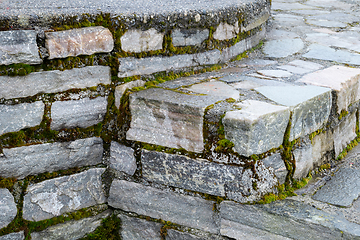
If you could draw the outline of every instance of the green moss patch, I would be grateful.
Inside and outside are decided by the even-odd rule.
[[[119,231],[121,223],[120,219],[118,218],[113,214],[113,215],[109,217],[102,220],[101,226],[98,227],[93,233],[89,233],[86,237],[82,238],[82,240],[120,240]]]

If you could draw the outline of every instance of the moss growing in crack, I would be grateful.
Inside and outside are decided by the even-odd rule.
[[[340,160],[347,156],[347,153],[351,150],[356,146],[357,146],[360,141],[360,137],[358,133],[358,136],[348,144],[346,148],[337,156],[336,160]]]
[[[13,187],[16,182],[16,178],[6,178],[0,177],[0,188],[6,188],[10,191],[12,191]]]
[[[35,66],[21,63],[16,63],[18,64],[4,65],[0,66],[0,76],[23,76],[27,75],[32,72],[35,72],[39,66]]]
[[[328,163],[321,165],[318,169],[319,171],[323,171],[331,168],[331,164],[329,163]]]
[[[338,117],[338,120],[341,121],[342,119],[343,118],[349,114],[349,112],[343,109],[342,111],[341,109],[341,112]]]
[[[321,129],[318,129],[318,130],[314,132],[309,135],[309,140],[310,138],[311,143],[313,143],[313,139],[316,138],[314,137],[324,132],[325,131],[322,127]]]
[[[109,217],[102,220],[101,226],[98,227],[93,233],[89,233],[86,237],[82,238],[82,240],[120,240],[119,231],[121,222],[119,218],[117,218],[117,216],[113,214],[113,215]]]
[[[227,152],[232,151],[233,146],[234,148],[234,142],[233,144],[230,140],[226,139],[220,139],[217,143],[217,147],[215,148],[215,152]]]

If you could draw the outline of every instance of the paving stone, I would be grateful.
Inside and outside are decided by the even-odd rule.
[[[10,193],[8,189],[4,188],[0,188],[0,229],[5,227],[16,217],[17,213],[17,208],[14,199],[13,195]]]
[[[167,232],[165,239],[168,240],[202,240],[205,238],[201,238],[190,234],[189,233],[177,231],[172,229],[168,229]]]
[[[262,85],[253,81],[249,81],[245,80],[246,81],[242,81],[235,83],[229,85],[233,87],[236,89],[252,89],[262,86]]]
[[[73,220],[60,224],[49,227],[44,230],[40,232],[31,232],[31,240],[61,240],[65,239],[70,240],[74,240],[82,238],[86,236],[87,234],[92,232],[98,227],[102,224],[102,220],[110,216],[112,210],[108,210],[104,212],[92,217],[84,218],[80,220],[75,221]]]
[[[0,105],[0,135],[10,132],[14,132],[18,131],[22,129],[36,126],[40,124],[42,120],[44,112],[44,103],[40,101],[37,101],[33,103],[23,103],[15,105]]]
[[[285,165],[284,161],[281,157],[280,153],[275,153],[261,160],[263,162],[264,166],[268,168],[272,168],[280,184],[286,183],[285,182],[285,180],[288,172]]]
[[[121,225],[120,234],[122,240],[142,240],[146,239],[157,240],[161,240],[160,229],[161,231],[162,224],[154,222],[149,221],[142,219],[131,217],[126,216],[122,214],[119,214],[118,217],[119,217],[121,221]]]
[[[11,233],[6,235],[0,236],[0,240],[23,240],[25,239],[24,232],[25,231],[19,231],[21,232]]]
[[[275,2],[272,4],[272,8],[273,12],[275,10],[287,11],[285,10],[294,10],[313,9],[317,9],[317,8],[303,4],[299,3],[295,3],[281,2]]]
[[[279,104],[290,107],[291,112],[293,113],[292,117],[290,133],[290,141],[306,135],[315,131],[323,126],[323,124],[327,122],[330,112],[332,104],[331,89],[317,86],[263,86],[255,89],[260,93],[269,99]]]
[[[63,58],[71,56],[87,55],[91,55],[95,53],[107,52],[111,52],[114,47],[114,42],[113,37],[109,29],[100,26],[94,27],[88,27],[55,32],[45,32],[46,39],[45,40],[45,45],[48,51],[49,55],[49,59],[59,58]]]
[[[240,76],[239,78],[238,76],[239,81],[231,84],[230,85],[237,89],[254,89],[258,87],[265,86],[287,86],[290,84],[285,82],[273,80],[266,80],[254,77],[244,76]],[[222,78],[218,80],[223,80],[223,78]]]
[[[292,76],[293,75],[289,72],[281,70],[258,70],[257,73],[258,73],[265,76],[272,78],[284,78]]]
[[[314,20],[308,19],[307,22],[308,24],[313,25],[324,27],[335,28],[343,28],[347,27],[347,24],[342,22],[337,21],[325,20]]]
[[[355,15],[342,12],[334,12],[334,11],[329,13],[323,14],[315,14],[317,15],[307,17],[307,20],[324,21],[326,20],[331,21],[337,21],[345,23],[353,23],[358,21],[359,20],[358,16],[355,16]],[[347,27],[346,25],[345,27]]]
[[[172,42],[174,46],[182,46],[199,45],[205,40],[209,37],[209,30],[207,29],[174,29],[171,34]]]
[[[134,156],[134,150],[131,148],[120,144],[114,141],[111,142],[110,150],[109,167],[118,171],[121,171],[126,173],[132,176],[135,172],[137,167],[136,162],[136,160]]]
[[[303,68],[290,65],[281,65],[283,66],[278,66],[277,68],[287,71],[294,74],[303,74],[311,72],[311,70]]]
[[[296,148],[293,152],[293,155],[295,159],[295,166],[296,166],[294,174],[293,173],[293,178],[299,180],[303,178],[308,176],[308,174],[313,168],[312,148],[312,144],[302,144],[301,146]]]
[[[298,60],[294,60],[288,63],[288,64],[293,66],[306,69],[311,70],[317,70],[322,68],[323,66],[320,64],[308,61]]]
[[[115,90],[115,105],[118,109],[120,106],[121,102],[120,102],[123,95],[127,89],[131,89],[135,87],[142,87],[144,86],[146,82],[142,80],[136,80],[134,81],[130,81],[132,82],[125,83],[116,87]]]
[[[141,155],[142,171],[143,177],[148,181],[157,183],[196,191],[218,196],[225,196],[225,186],[230,182],[240,182],[243,170],[243,168],[241,167],[213,163],[203,159],[193,159],[183,156],[152,151],[143,150]]]
[[[360,65],[360,54],[352,53],[342,50],[335,50],[335,49],[317,44],[312,44],[308,47],[309,51],[305,54],[304,53],[303,57],[313,59],[325,60],[337,62],[342,63],[357,65]]]
[[[39,64],[43,62],[39,55],[39,50],[37,46],[36,39],[36,31],[30,30],[18,30],[14,31],[0,31],[0,65],[8,65],[16,63],[35,64]]]
[[[315,193],[312,198],[316,200],[332,204],[337,206],[346,207],[350,207],[355,200],[360,196],[360,174],[359,169],[341,168],[322,188]]]
[[[51,129],[56,130],[67,128],[73,128],[77,127],[84,128],[89,127],[102,122],[107,111],[107,97],[98,97],[94,99],[84,98],[79,100],[63,101],[57,101],[52,103],[51,110],[51,118],[52,120],[50,125]]]
[[[185,86],[189,86],[198,83],[202,82],[205,80],[215,78],[219,76],[223,76],[225,74],[216,73],[212,72],[208,72],[206,73],[194,75],[187,77],[181,77],[174,80],[167,81],[163,83],[158,84],[157,86],[163,88],[172,89],[176,89]]]
[[[132,29],[127,31],[121,38],[121,47],[123,51],[128,52],[136,52],[136,53],[149,51],[154,50],[158,50],[162,49],[163,39],[164,35],[163,33],[159,33],[156,29],[152,28],[145,31],[143,31],[139,29]]]
[[[0,166],[0,176],[7,178],[13,177],[21,179],[27,176],[47,172],[51,172],[70,168],[101,164],[103,151],[103,144],[102,139],[94,137],[93,138],[81,139],[71,142],[65,142],[61,143],[59,142],[34,145],[12,148],[3,148],[3,156],[0,156],[1,165]]]
[[[130,95],[130,109],[132,118],[129,131],[126,136],[128,140],[138,141],[174,148],[183,148],[189,151],[198,152],[202,152],[204,148],[203,137],[203,116],[206,107],[218,101],[223,99],[223,97],[200,95],[190,95],[157,88],[147,89]]]
[[[288,31],[272,28],[266,35],[266,39],[268,40],[272,40],[289,39],[293,39],[300,38],[300,36],[296,33]]]
[[[306,35],[306,41],[317,43],[331,47],[336,47],[350,50],[358,52],[360,52],[360,33],[355,34],[348,31],[340,33],[335,32],[331,34],[325,33],[310,33]]]
[[[221,22],[213,34],[213,38],[217,40],[226,40],[231,39],[236,37],[239,32],[239,29],[238,22],[235,23],[235,25],[231,25],[227,23]]]
[[[314,85],[330,88],[336,92],[337,98],[337,103],[336,101],[337,109],[338,114],[343,110],[347,110],[348,106],[353,103],[360,99],[359,89],[360,69],[345,67],[336,65],[328,68],[311,73],[306,75],[297,81],[298,82]]]
[[[290,111],[287,107],[279,106],[263,102],[252,100],[246,100],[236,105],[242,109],[240,110],[230,111],[226,113],[225,117],[223,119],[225,133],[225,137],[234,143],[234,147],[235,151],[242,155],[247,156],[254,154],[259,154],[280,146],[282,144],[285,130],[289,120]]]
[[[287,57],[294,54],[299,52],[300,51],[304,48],[304,44],[302,40],[300,39],[281,39],[279,40],[271,40],[264,43],[263,50],[264,54],[268,57],[279,58]]]
[[[334,129],[334,143],[335,157],[337,157],[347,146],[352,140],[356,138],[356,113],[351,113],[353,114],[348,115],[344,118],[342,120],[339,125],[337,125]]]
[[[74,88],[84,88],[96,86],[99,84],[104,84],[106,85],[111,83],[110,71],[110,67],[106,66],[90,66],[82,68],[73,68],[75,69],[61,71],[57,70],[53,71],[35,72],[29,74],[25,76],[18,76],[14,77],[8,76],[0,76],[0,98],[10,99],[13,98],[29,97],[41,93],[54,93],[68,90]]]
[[[70,175],[48,180],[29,186],[24,197],[23,216],[24,219],[30,221],[39,221],[52,218],[52,217],[59,216],[67,212],[71,212],[99,204],[102,204],[106,202],[105,194],[103,189],[101,176],[105,170],[104,168],[94,168],[81,173]]]
[[[208,81],[210,82],[205,82],[197,84],[195,84],[187,88],[189,90],[196,93],[205,94],[214,96],[218,96],[218,97],[223,99],[232,98],[236,100],[238,100],[240,96],[238,91],[231,86],[223,82],[219,81]]]
[[[208,201],[197,197],[185,196],[170,192],[166,192],[161,190],[135,183],[122,180],[114,180],[111,185],[108,203],[111,206],[126,211],[134,212],[141,215],[149,216],[153,218],[161,219],[182,225],[202,230],[216,234],[219,229],[216,225],[213,216],[213,201]]]

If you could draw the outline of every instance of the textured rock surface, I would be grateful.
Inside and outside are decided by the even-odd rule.
[[[42,63],[42,60],[39,55],[39,52],[36,41],[36,32],[32,30],[17,30],[15,31],[0,31],[0,65],[7,65],[15,63],[38,64]]]
[[[335,157],[337,157],[346,147],[352,140],[356,138],[356,113],[351,113],[353,114],[348,115],[344,118],[342,120],[339,125],[334,128],[333,140],[334,142]]]
[[[51,117],[52,121],[50,127],[54,130],[59,130],[65,128],[73,128],[78,127],[85,128],[96,124],[100,122],[104,119],[105,114],[107,110],[107,97],[98,97],[94,99],[86,98],[80,100],[64,101],[57,101],[52,103],[51,110]]]
[[[187,88],[188,89],[193,92],[203,94],[211,95],[221,97],[224,99],[231,98],[238,100],[240,96],[238,91],[234,88],[223,82],[219,81],[208,81],[210,82],[206,82],[192,85],[191,87]]]
[[[314,165],[319,166],[326,160],[326,154],[330,153],[334,148],[333,132],[331,131],[327,131],[321,133],[317,135],[311,140],[312,144],[312,160],[314,164]]]
[[[116,87],[115,90],[115,105],[118,109],[120,105],[121,104],[120,101],[123,95],[127,89],[130,89],[136,87],[140,87],[145,85],[145,81],[141,80],[136,80],[134,81],[130,81],[132,82],[125,83]]]
[[[213,201],[207,201],[200,198],[188,196],[184,196],[170,192],[166,192],[161,190],[135,183],[122,180],[113,180],[111,187],[108,202],[110,206],[126,211],[134,212],[141,215],[149,216],[153,218],[161,219],[186,226],[199,229],[210,232],[215,233],[219,230],[218,229],[213,218]]]
[[[114,42],[113,37],[111,33],[108,29],[101,26],[97,26],[95,27],[88,27],[63,31],[55,32],[46,32],[45,34],[46,38],[45,43],[47,49],[49,53],[49,59],[59,58],[63,58],[71,56],[86,55],[91,55],[95,53],[106,52],[111,52],[114,46]]]
[[[227,40],[236,37],[236,36],[239,32],[239,29],[238,22],[236,22],[235,25],[230,25],[227,23],[220,23],[220,24],[216,29],[216,30],[213,34],[213,38],[217,40]]]
[[[93,232],[95,229],[101,225],[103,219],[111,215],[111,211],[109,210],[92,217],[84,218],[80,220],[74,221],[75,220],[70,221],[50,227],[40,232],[31,232],[31,240],[61,240],[65,239],[70,240],[74,240],[79,239],[86,236],[86,234]]]
[[[121,47],[123,51],[128,52],[136,52],[136,53],[149,51],[154,50],[158,50],[162,49],[163,39],[164,35],[163,33],[159,33],[156,29],[152,28],[145,31],[144,31],[137,29],[132,29],[127,31],[121,38]]]
[[[44,112],[44,102],[39,101],[32,103],[25,103],[14,105],[0,105],[0,135],[10,132],[15,132],[20,130],[24,128],[33,127],[38,125],[41,123]]]
[[[8,99],[32,96],[41,93],[52,93],[64,91],[74,88],[83,88],[95,86],[99,84],[110,84],[111,80],[110,75],[110,68],[106,66],[90,66],[82,68],[75,68],[70,70],[58,71],[59,70],[51,71],[37,72],[31,73],[25,76],[18,76],[14,77],[6,76],[0,76],[0,98]]]
[[[24,197],[23,218],[30,221],[39,221],[62,215],[63,213],[76,211],[77,210],[99,204],[105,203],[106,199],[102,185],[101,176],[104,173],[105,169],[101,168],[94,168],[81,173],[57,178],[44,181],[33,185],[28,188]]]
[[[118,171],[121,171],[126,173],[132,176],[135,172],[137,167],[136,162],[136,160],[134,156],[134,151],[131,147],[127,147],[116,142],[112,141],[111,144],[110,150],[109,167]]]
[[[23,178],[30,175],[35,175],[40,173],[57,171],[75,167],[94,165],[101,163],[103,151],[103,144],[102,139],[94,137],[95,138],[80,139],[72,142],[56,143],[50,143],[12,148],[8,149],[4,147],[3,152],[3,156],[0,156],[1,165],[0,166],[0,177],[8,177]]]
[[[281,157],[280,153],[276,153],[261,160],[263,162],[264,166],[268,168],[273,169],[275,175],[280,183],[281,184],[283,184],[285,181],[286,176],[288,172],[285,165],[284,161]]]
[[[17,213],[17,209],[16,205],[14,201],[14,198],[7,188],[0,188],[0,229],[7,226],[15,217]]]
[[[165,239],[168,240],[201,240],[204,239],[190,234],[178,231],[172,229],[168,229],[167,232]]]
[[[203,136],[203,117],[205,108],[210,105],[222,99],[214,96],[193,95],[185,94],[157,88],[153,88],[132,94],[130,97],[130,108],[132,118],[129,131],[126,136],[128,140],[138,141],[174,148],[183,148],[189,151],[200,152],[204,149]]]
[[[302,145],[304,146],[298,147],[293,151],[293,155],[295,159],[296,168],[293,176],[295,179],[299,179],[303,178],[307,176],[310,170],[312,170],[314,165],[312,155],[312,145],[310,144]]]
[[[205,40],[209,37],[209,30],[207,29],[174,29],[171,34],[172,42],[174,46],[184,46],[195,45],[199,45]]]
[[[0,236],[0,240],[23,240],[25,238],[24,233],[24,231],[19,231],[21,232],[11,233],[6,235]]]
[[[249,156],[253,154],[259,154],[267,151],[273,148],[279,147],[282,143],[286,127],[288,123],[290,113],[288,108],[254,100],[246,100],[236,105],[242,110],[228,111],[223,119],[225,134],[226,138],[234,143],[234,148],[240,155]]]
[[[126,215],[119,214],[118,217],[119,217],[121,221],[121,225],[120,234],[122,240],[141,240],[148,239],[157,240],[161,240],[160,230],[162,226],[162,224],[141,219],[132,217],[124,216]]]

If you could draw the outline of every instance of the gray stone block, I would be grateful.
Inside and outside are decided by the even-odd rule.
[[[211,95],[216,96],[223,99],[224,100],[228,98],[232,98],[236,100],[240,99],[240,92],[233,87],[223,82],[219,81],[208,81],[210,82],[206,82],[195,84],[187,88],[189,90],[196,93]]]
[[[188,233],[177,231],[173,229],[168,229],[167,232],[165,239],[168,240],[202,240],[205,238],[202,238],[192,235]]]
[[[76,68],[69,70],[60,71],[56,70],[54,71],[34,72],[24,76],[17,76],[13,77],[7,76],[0,76],[0,98],[10,99],[13,98],[29,97],[41,93],[54,93],[68,90],[74,88],[84,88],[96,86],[99,84],[111,84],[110,69],[108,66],[89,66],[82,68]]]
[[[182,46],[199,45],[205,40],[209,37],[209,30],[207,29],[174,29],[171,34],[172,42],[174,46]]]
[[[31,240],[64,240],[62,239],[70,240],[74,240],[79,239],[85,237],[89,233],[93,232],[95,229],[101,225],[103,219],[109,217],[112,211],[108,210],[93,217],[84,218],[80,220],[74,221],[75,220],[68,221],[64,223],[52,226],[40,232],[31,232]]]
[[[290,113],[288,107],[279,106],[263,102],[252,100],[246,100],[236,105],[242,110],[228,111],[222,121],[224,125],[225,135],[226,138],[234,143],[234,148],[236,152],[247,157],[253,154],[259,154],[278,147],[282,144],[285,131],[288,124]]]
[[[154,50],[158,50],[162,49],[163,39],[164,35],[163,33],[159,33],[156,29],[152,28],[145,31],[143,31],[139,29],[132,29],[127,31],[121,38],[121,47],[123,51],[128,52],[136,52],[136,53],[149,51]]]
[[[130,109],[132,118],[129,131],[127,133],[126,138],[129,140],[139,141],[173,148],[183,148],[189,151],[198,152],[202,152],[204,148],[203,137],[203,117],[205,108],[223,98],[215,97],[217,96],[196,95],[184,94],[168,90],[157,88],[153,88],[135,93],[130,95]]]
[[[59,216],[67,212],[72,212],[84,208],[100,204],[105,203],[106,199],[102,184],[102,179],[101,175],[105,172],[105,168],[94,168],[81,173],[70,175],[48,180],[29,186],[24,197],[23,216],[24,219],[30,221],[39,221],[52,218],[52,217]]]
[[[160,229],[161,231],[162,224],[141,219],[132,217],[124,216],[126,215],[119,214],[118,217],[119,217],[121,221],[121,225],[120,234],[122,240],[142,240],[146,239],[157,240],[161,240]]]
[[[208,51],[201,53],[193,54],[194,60],[198,65],[209,65],[218,64],[221,60],[221,54],[220,50],[216,49],[215,50],[209,51]]]
[[[114,46],[114,42],[113,37],[109,29],[100,26],[94,27],[88,27],[55,32],[45,32],[46,39],[45,40],[45,45],[48,50],[49,54],[49,59],[59,58],[63,58],[71,56],[87,55],[91,55],[95,53],[107,52],[111,52]]]
[[[279,153],[275,153],[261,160],[263,162],[264,166],[270,169],[273,169],[274,173],[278,180],[280,184],[283,184],[284,183],[288,172],[285,165],[284,161],[281,157],[281,154]]]
[[[0,240],[23,240],[25,238],[24,233],[24,231],[19,231],[21,232],[11,233],[6,235],[0,236]]]
[[[18,30],[14,31],[0,31],[0,65],[8,65],[16,63],[35,64],[39,64],[43,62],[39,55],[39,50],[37,46],[36,39],[36,32],[32,30]]]
[[[344,117],[340,123],[334,128],[333,139],[334,139],[334,143],[335,157],[337,157],[347,146],[350,142],[356,138],[356,114],[355,112],[353,113],[348,115]]]
[[[256,16],[254,14],[252,21],[248,22],[245,26],[244,21],[241,25],[241,32],[246,32],[251,30],[261,25],[267,21],[271,14],[270,13],[270,9],[268,8],[269,9],[264,9],[262,13]]]
[[[231,25],[227,23],[221,22],[213,34],[213,38],[217,40],[228,40],[233,38],[236,37],[239,32],[240,28],[239,30],[238,22],[237,22],[233,25]]]
[[[109,167],[118,171],[121,171],[126,173],[132,176],[135,172],[137,167],[136,162],[136,160],[134,156],[134,151],[131,147],[127,147],[116,142],[112,141],[111,144],[110,150]]]
[[[312,140],[312,159],[314,166],[320,166],[326,159],[326,154],[334,150],[334,144],[333,131],[329,130],[316,135]]]
[[[225,187],[228,183],[235,182],[241,182],[243,169],[242,167],[219,164],[207,161],[203,159],[192,159],[185,156],[143,150],[141,158],[142,168],[142,173],[144,178],[149,181],[171,186],[183,188],[218,196],[225,196]]]
[[[133,81],[130,82],[126,83],[125,83],[116,87],[115,90],[115,105],[118,109],[120,106],[120,101],[123,95],[127,89],[131,89],[135,87],[140,87],[144,86],[146,82],[142,80],[137,80]]]
[[[32,103],[25,103],[14,105],[0,105],[0,135],[10,132],[15,132],[20,130],[24,128],[32,127],[36,126],[40,124],[42,120],[44,112],[44,102],[39,101]]]
[[[306,135],[319,129],[327,122],[330,112],[332,104],[331,89],[315,86],[263,86],[255,89],[261,94],[279,104],[290,107],[291,112],[293,113],[291,121],[290,137],[290,141]]]
[[[15,217],[17,213],[17,208],[14,199],[13,195],[10,193],[8,189],[4,188],[0,188],[0,229],[6,227]]]
[[[310,144],[301,144],[303,145],[297,148],[293,151],[293,155],[295,159],[296,168],[294,173],[293,178],[297,179],[301,179],[302,178],[307,177],[308,173],[312,170],[314,165],[312,155],[312,145]]]
[[[0,156],[1,165],[0,166],[0,176],[7,178],[13,177],[22,179],[27,176],[47,172],[51,172],[70,168],[94,165],[101,163],[103,151],[103,144],[101,138],[92,137],[94,138],[81,139],[71,142],[60,143],[60,142],[26,146],[14,148],[3,148],[3,156]]]
[[[108,200],[108,204],[114,208],[118,208],[125,211],[134,212],[141,215],[149,216],[153,218],[161,219],[182,225],[206,231],[213,233],[217,233],[219,229],[216,224],[213,217],[214,213],[212,209],[214,202],[205,200],[197,197],[185,196],[170,192],[163,191],[155,188],[145,186],[135,183],[122,180],[114,180],[112,183]]]
[[[51,117],[52,121],[50,127],[54,130],[58,130],[66,128],[73,128],[78,127],[85,128],[96,124],[103,121],[105,115],[107,110],[107,97],[98,97],[94,99],[86,98],[78,100],[64,101],[57,101],[52,103],[51,110]]]

